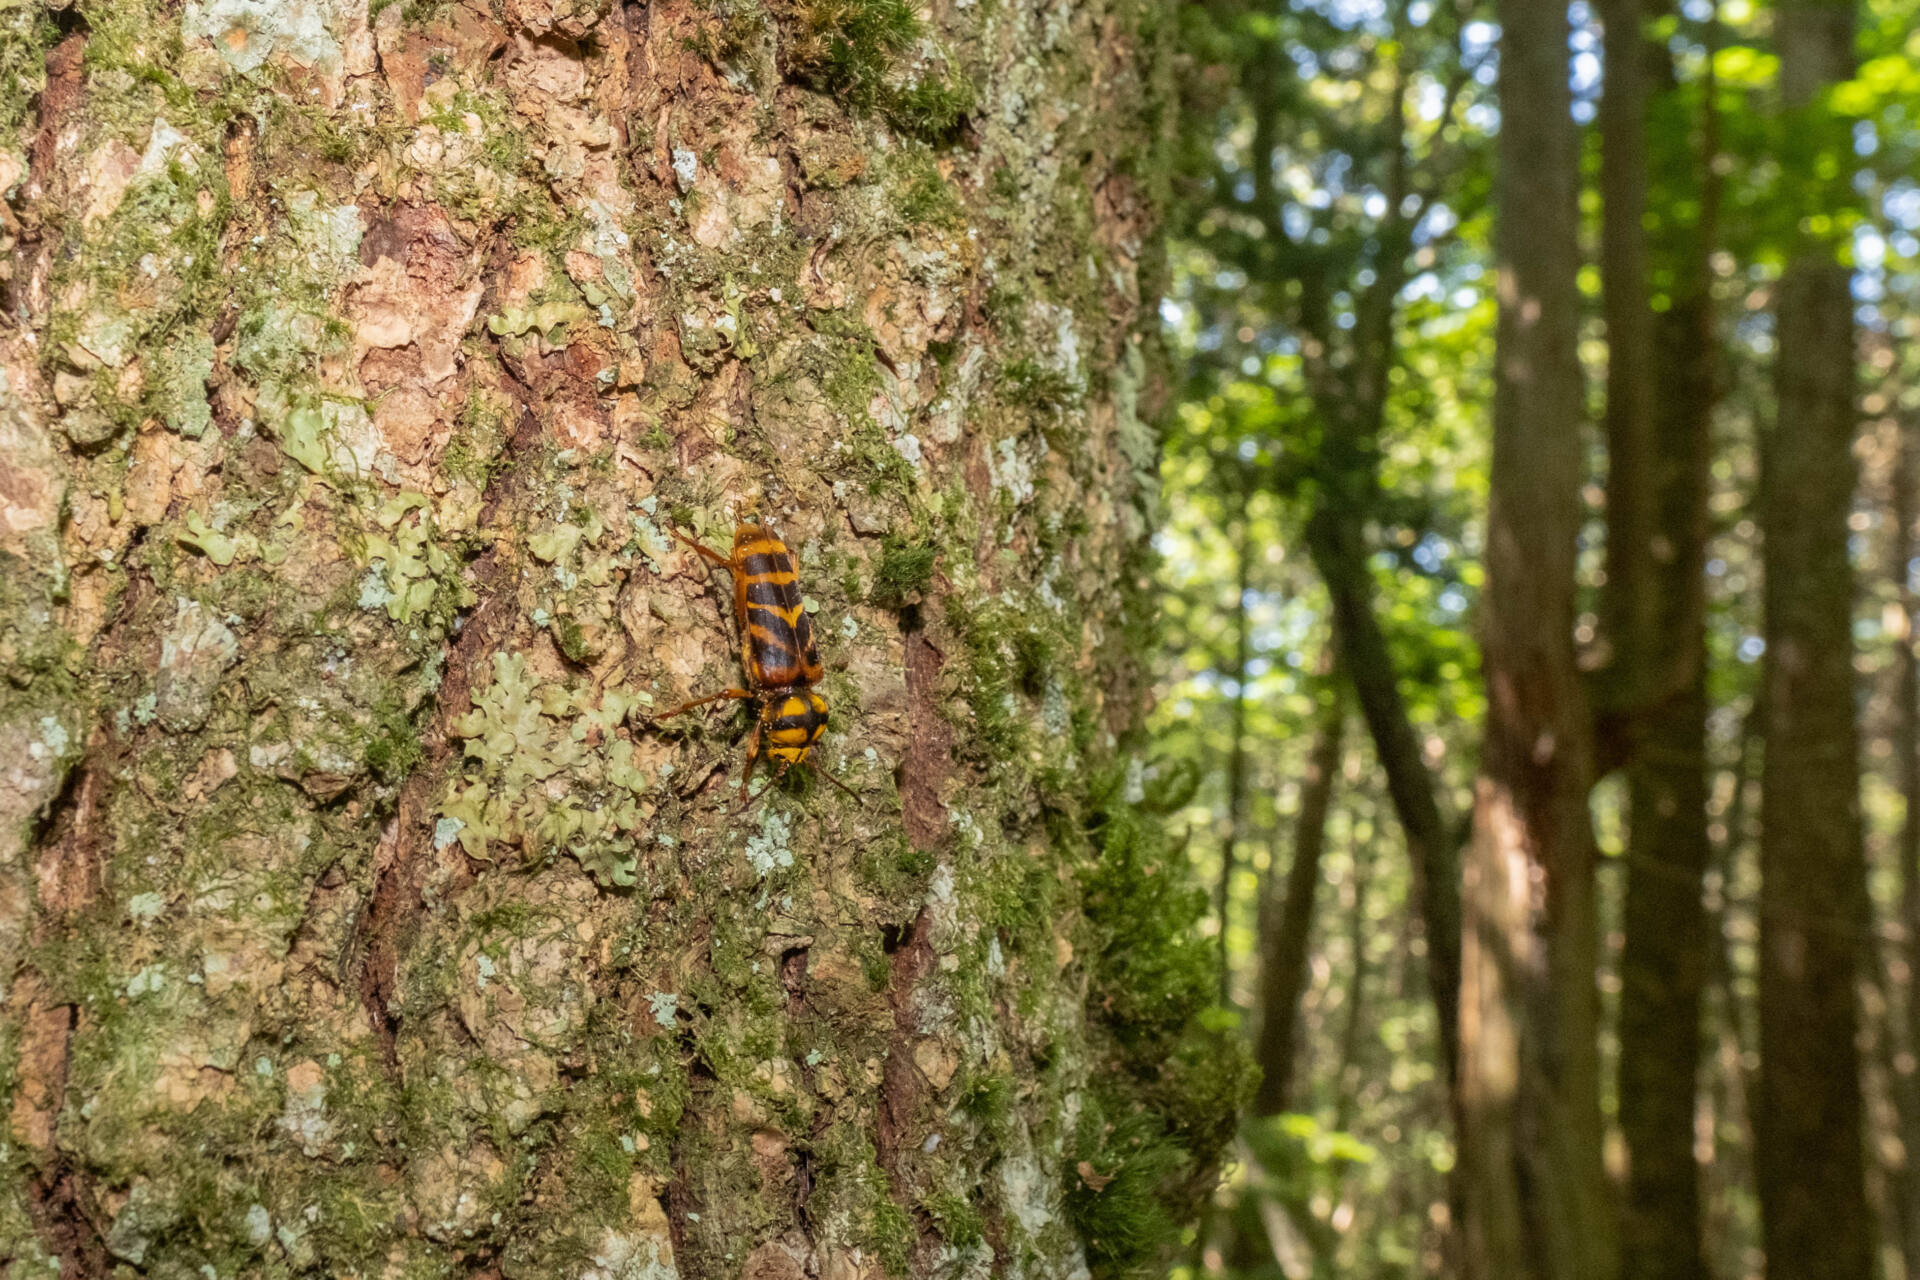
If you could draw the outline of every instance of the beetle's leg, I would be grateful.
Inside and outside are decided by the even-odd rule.
[[[664,720],[706,704],[720,700],[732,700],[749,699],[755,697],[752,692],[737,688],[729,688],[707,697],[690,701],[666,711],[655,714],[648,718],[654,721]]]
[[[723,556],[691,538],[670,525],[666,529],[672,536],[709,561],[722,567],[732,569],[734,562],[730,556]]]
[[[756,762],[759,756],[759,744],[766,717],[764,710],[762,715],[756,722],[747,746],[740,791],[740,799],[734,814],[744,813],[750,804],[749,787]]]
[[[746,785],[747,779],[743,778],[742,790],[743,801],[735,811],[736,816],[743,813],[777,787],[790,767],[790,763],[783,760],[765,788],[759,794],[748,799],[746,798]],[[751,760],[749,766],[749,777],[751,772]],[[759,733],[756,726],[756,739]]]
[[[845,793],[856,800],[860,799],[859,794],[829,771],[822,765],[809,761],[809,767],[816,774],[825,778]]]

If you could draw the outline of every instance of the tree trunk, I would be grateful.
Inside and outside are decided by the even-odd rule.
[[[1664,345],[1676,367],[1662,388],[1660,442],[1676,451],[1696,450],[1684,466],[1662,504],[1661,535],[1673,551],[1674,563],[1661,566],[1669,609],[1649,660],[1685,675],[1684,686],[1641,715],[1628,780],[1631,821],[1623,923],[1620,1008],[1620,1122],[1629,1157],[1623,1239],[1628,1277],[1652,1280],[1695,1280],[1706,1275],[1700,1249],[1699,1169],[1694,1156],[1694,1121],[1702,1040],[1701,1011],[1709,942],[1701,887],[1708,860],[1706,726],[1708,710],[1704,581],[1707,439],[1711,406],[1710,300],[1703,295],[1678,302],[1663,318]]]
[[[1897,1189],[1901,1249],[1908,1276],[1920,1276],[1920,1070],[1913,1059],[1920,1044],[1920,972],[1916,972],[1916,940],[1920,940],[1920,652],[1913,629],[1920,618],[1920,603],[1912,587],[1912,565],[1917,553],[1915,525],[1920,518],[1920,495],[1916,495],[1917,434],[1920,426],[1909,414],[1895,422],[1891,485],[1893,533],[1889,570],[1902,621],[1896,635],[1893,745],[1898,786],[1905,805],[1897,846],[1897,878],[1901,888],[1900,916],[1904,949],[1900,966],[1904,973],[1904,1008],[1889,1011],[1889,1025],[1902,1026],[1904,1054],[1891,1077],[1905,1159]],[[1890,998],[1902,988],[1898,982],[1887,982]]]
[[[1661,604],[1653,578],[1659,563],[1655,555],[1657,494],[1655,417],[1655,348],[1649,291],[1647,238],[1644,228],[1649,169],[1647,126],[1650,81],[1646,43],[1641,32],[1646,0],[1602,0],[1598,11],[1604,25],[1605,81],[1597,115],[1601,137],[1600,188],[1603,215],[1600,260],[1607,355],[1604,425],[1608,464],[1606,499],[1606,575],[1607,639],[1612,651],[1604,700],[1632,712],[1649,699],[1645,687],[1665,672],[1648,660]]]
[[[1381,764],[1393,809],[1406,841],[1427,952],[1428,985],[1436,1011],[1443,1068],[1450,1083],[1456,1077],[1460,988],[1460,930],[1459,861],[1455,837],[1443,819],[1437,796],[1438,789],[1399,687],[1399,676],[1374,607],[1373,588],[1358,516],[1324,502],[1308,521],[1307,540],[1312,559],[1328,590],[1341,668],[1353,685],[1357,702]]]
[[[1733,886],[1753,844],[1749,818],[1753,767],[1760,731],[1757,703],[1742,718],[1736,731],[1734,760],[1730,763],[1731,789],[1723,820],[1723,835],[1711,851],[1721,890],[1707,926],[1709,944],[1705,990],[1707,1017],[1715,1047],[1709,1095],[1713,1155],[1704,1190],[1703,1249],[1711,1276],[1739,1275],[1752,1246],[1742,1202],[1752,1192],[1752,1119],[1757,1035],[1739,981],[1728,928]]]
[[[1295,819],[1293,849],[1282,893],[1268,892],[1273,911],[1262,932],[1260,1024],[1254,1059],[1263,1073],[1253,1101],[1252,1114],[1264,1116],[1288,1111],[1292,1104],[1300,1000],[1306,988],[1310,946],[1322,858],[1326,845],[1327,821],[1337,783],[1346,710],[1343,684],[1337,676],[1321,705]]]
[[[1850,274],[1820,242],[1796,244],[1778,290],[1777,422],[1764,442],[1761,522],[1765,544],[1765,732],[1761,807],[1760,1080],[1756,1102],[1757,1176],[1769,1273],[1799,1280],[1856,1280],[1872,1273],[1873,1233],[1865,1196],[1856,991],[1866,891],[1859,819],[1852,634],[1853,579],[1846,528],[1854,491],[1855,359]],[[1846,0],[1794,0],[1779,13],[1782,95],[1790,109],[1806,109],[1823,87],[1849,77],[1852,64],[1852,13]],[[1813,131],[1835,157],[1847,157],[1844,125],[1794,117],[1786,127]]]
[[[1243,831],[1248,758],[1246,735],[1251,632],[1248,602],[1254,553],[1249,512],[1250,484],[1243,474],[1238,481],[1238,518],[1235,536],[1236,588],[1233,617],[1235,643],[1234,666],[1234,692],[1231,705],[1226,835],[1222,843],[1215,893],[1214,913],[1218,930],[1218,1000],[1224,1006],[1232,1002],[1232,966],[1230,940],[1232,886],[1239,862],[1238,850]]]
[[[1489,709],[1473,825],[1463,876],[1464,917],[1460,1036],[1465,1275],[1499,1279],[1605,1280],[1618,1270],[1615,1223],[1600,1149],[1595,849],[1586,805],[1593,767],[1589,712],[1573,650],[1575,554],[1583,464],[1582,380],[1575,347],[1578,324],[1578,151],[1568,89],[1566,10],[1511,0],[1500,7],[1502,127],[1498,149],[1496,250],[1500,304],[1482,638]]]
[[[841,3],[753,8],[589,0],[448,3],[84,2],[8,30],[45,48],[45,79],[23,120],[0,116],[6,327],[0,338],[0,1020],[10,1132],[0,1185],[0,1256],[13,1276],[370,1274],[625,1278],[1110,1273],[1149,1259],[1206,1187],[1245,1072],[1232,1041],[1199,1028],[1214,974],[1184,871],[1129,763],[1142,686],[1153,493],[1153,229],[1171,26],[1154,6]],[[728,580],[669,536],[682,531],[724,551],[749,512],[774,523],[795,552],[834,721],[809,761],[858,795],[765,767],[743,812],[751,717],[718,707],[660,723],[653,713],[739,682]]]
[[[1614,600],[1615,660],[1629,670],[1612,683],[1625,720],[1629,818],[1620,995],[1619,1118],[1628,1158],[1622,1221],[1623,1272],[1628,1280],[1705,1280],[1699,1170],[1693,1148],[1702,1037],[1701,1011],[1709,942],[1702,884],[1708,861],[1706,554],[1716,345],[1709,265],[1718,201],[1716,125],[1710,90],[1702,126],[1700,215],[1697,225],[1672,228],[1658,247],[1670,281],[1671,304],[1656,320],[1646,294],[1647,63],[1656,51],[1643,37],[1639,0],[1622,0],[1608,13],[1608,99],[1621,98],[1604,118],[1609,364],[1609,599]],[[1693,150],[1685,135],[1660,139],[1664,146]]]

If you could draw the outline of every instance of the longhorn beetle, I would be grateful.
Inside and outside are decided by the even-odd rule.
[[[809,754],[824,733],[829,717],[827,702],[814,686],[825,676],[799,589],[794,554],[778,536],[763,524],[737,522],[731,556],[724,556],[670,527],[673,536],[710,563],[726,568],[733,575],[735,613],[742,640],[747,688],[731,688],[685,703],[652,718],[663,720],[714,701],[747,699],[760,703],[741,783],[740,809],[748,806],[748,789],[756,760],[763,754],[778,762],[776,781],[795,765],[805,765],[856,799],[856,792],[809,759]]]

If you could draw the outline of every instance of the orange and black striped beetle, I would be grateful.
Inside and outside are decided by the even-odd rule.
[[[735,613],[742,640],[747,688],[731,688],[681,705],[653,717],[660,721],[714,701],[748,699],[760,703],[741,783],[741,808],[748,804],[748,789],[755,763],[762,753],[778,762],[776,781],[795,765],[806,765],[852,796],[854,791],[808,758],[825,731],[829,717],[828,702],[814,687],[825,677],[800,591],[795,557],[781,538],[763,524],[737,522],[731,556],[723,556],[671,527],[668,532],[706,560],[727,569],[733,576]]]

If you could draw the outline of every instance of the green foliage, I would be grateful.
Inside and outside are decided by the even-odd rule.
[[[1070,1215],[1104,1274],[1127,1274],[1158,1258],[1210,1188],[1209,1175],[1232,1132],[1233,1116],[1252,1088],[1254,1077],[1243,1041],[1214,1008],[1217,953],[1195,929],[1206,910],[1204,895],[1190,885],[1182,850],[1169,839],[1160,821],[1124,799],[1124,778],[1116,775],[1097,780],[1087,830],[1092,852],[1081,874],[1082,908],[1092,940],[1089,1007],[1112,1063],[1086,1101],[1075,1135],[1075,1158],[1065,1191]]]
[[[1495,312],[1490,273],[1493,60],[1479,10],[1389,6],[1370,12],[1210,3],[1181,10],[1183,45],[1203,72],[1185,83],[1188,124],[1180,138],[1188,199],[1176,212],[1169,334],[1188,376],[1168,430],[1162,473],[1168,519],[1157,541],[1170,662],[1151,725],[1154,756],[1132,779],[1144,810],[1170,809],[1192,863],[1226,902],[1200,957],[1152,952],[1129,958],[1131,981],[1216,985],[1223,952],[1236,1005],[1254,1005],[1261,904],[1283,875],[1314,728],[1329,680],[1329,600],[1304,536],[1317,510],[1358,512],[1365,572],[1413,724],[1430,745],[1443,808],[1464,808],[1482,704],[1472,626],[1487,468],[1485,429]],[[1266,1215],[1281,1210],[1304,1240],[1315,1274],[1421,1274],[1435,1233],[1424,1213],[1441,1186],[1430,1157],[1445,1146],[1449,1115],[1433,1078],[1434,1029],[1421,977],[1387,994],[1384,974],[1420,970],[1398,931],[1418,909],[1376,763],[1356,744],[1344,761],[1323,864],[1315,944],[1316,979],[1303,1020],[1316,1051],[1296,1073],[1296,1106],[1320,1134],[1342,1134],[1385,1153],[1372,1164],[1310,1160],[1306,1142],[1249,1121],[1240,1138],[1264,1152],[1228,1193],[1233,1253],[1272,1258]],[[1237,813],[1229,803],[1237,732],[1245,786]],[[1205,1074],[1206,1059],[1181,1046],[1168,1059]],[[1352,1223],[1335,1230],[1327,1216],[1344,1204]],[[1343,1017],[1350,1000],[1364,1013],[1349,1033]],[[1331,900],[1354,903],[1346,920],[1332,916]]]

